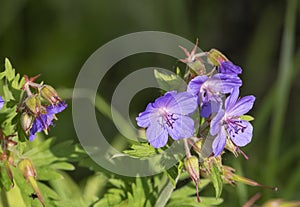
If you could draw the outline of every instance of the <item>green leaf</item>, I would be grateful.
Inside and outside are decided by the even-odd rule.
[[[128,192],[128,206],[144,206],[145,200],[146,202],[146,197],[142,183],[141,178],[137,177],[135,183],[132,183],[132,193]]]
[[[183,167],[183,162],[180,161],[178,164],[170,168],[166,171],[169,178],[174,187],[176,186],[178,179],[181,173],[181,171]]]
[[[221,196],[223,185],[221,174],[221,172],[219,170],[217,166],[213,165],[211,168],[211,180],[213,184],[216,194],[216,198],[219,198]]]
[[[74,165],[71,164],[66,162],[54,162],[56,163],[52,163],[50,167],[53,169],[64,170],[68,170],[70,171],[75,169]]]
[[[253,121],[254,119],[255,118],[249,115],[243,115],[240,117],[242,120],[249,121]]]
[[[120,189],[125,189],[125,185],[124,181],[120,180],[122,179],[117,179],[111,178],[110,180],[109,178],[109,183],[110,183],[114,186]]]
[[[133,157],[142,158],[148,158],[153,156],[157,154],[156,149],[151,146],[147,143],[143,143],[141,144],[136,144],[132,145],[130,150],[124,150],[123,152],[128,155]]]
[[[0,177],[0,181],[2,186],[2,188],[3,186],[6,191],[10,190],[13,185],[13,183],[12,183],[7,171],[6,170],[4,166],[2,168],[1,166]]]
[[[176,90],[178,91],[182,91],[186,89],[186,84],[180,76],[173,74],[166,74],[165,72],[161,72],[157,70],[154,70],[154,75],[160,88],[166,91]]]
[[[200,203],[197,202],[197,198],[195,197],[184,197],[186,198],[181,198],[171,199],[169,203],[165,206],[168,207],[199,207],[199,206],[203,207],[207,207],[214,206],[222,204],[223,200],[224,199],[218,198],[204,197],[200,197]]]
[[[13,69],[11,64],[8,58],[5,58],[5,65],[6,79],[7,77],[8,81],[12,81],[14,79],[15,75],[15,70]]]
[[[104,174],[100,173],[96,173],[95,175],[91,176],[86,179],[83,192],[83,196],[91,203],[97,201],[99,196],[100,197],[103,194],[108,181],[108,179]]]
[[[193,195],[195,195],[196,191],[196,189],[195,185],[191,182],[189,184],[185,185],[185,186],[175,190],[172,194],[171,198],[178,198],[187,197]],[[208,185],[211,181],[210,179],[201,179],[199,183],[199,192]]]
[[[50,168],[52,166],[44,166],[46,167],[41,167],[36,169],[37,171],[37,173],[39,180],[50,180],[63,179],[63,176],[58,172],[57,171]]]

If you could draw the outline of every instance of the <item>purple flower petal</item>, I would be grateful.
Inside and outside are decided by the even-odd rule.
[[[204,75],[202,76],[198,76],[192,79],[189,83],[187,88],[187,92],[189,92],[193,94],[194,95],[198,95],[200,91],[200,89],[202,85],[208,78],[208,77]]]
[[[39,116],[35,118],[35,119],[30,130],[29,140],[32,141],[35,139],[35,134],[38,132],[40,132],[46,129],[51,125],[52,125],[53,116],[51,115],[43,114]]]
[[[253,129],[252,125],[247,121],[241,120],[239,124],[245,128],[243,130],[239,130],[236,134],[233,129],[229,131],[229,136],[230,136],[232,141],[238,146],[244,146],[251,142]]]
[[[168,131],[171,137],[175,140],[181,139],[184,138],[188,138],[192,136],[193,136],[194,128],[194,120],[189,117],[180,115],[176,115],[176,117],[173,117],[176,119],[172,127],[168,127]]]
[[[0,95],[0,109],[2,109],[4,105],[4,101],[2,97]]]
[[[197,102],[197,96],[195,96],[188,92],[182,92],[180,93],[174,94],[174,100],[172,100],[168,103],[166,107],[170,113],[174,113],[178,114],[187,115],[193,113],[196,109],[198,105]]]
[[[157,122],[155,122],[149,126],[146,131],[146,136],[150,144],[155,148],[159,148],[165,146],[168,140],[168,133],[166,129],[161,125]]]
[[[200,115],[205,118],[208,118],[212,112],[213,113],[214,113],[219,111],[222,105],[220,102],[215,101],[211,101],[209,102],[204,102],[201,107]]]
[[[217,73],[219,74],[215,74],[212,78],[216,81],[212,82],[211,84],[213,87],[213,84],[216,89],[216,90],[221,92],[224,94],[231,93],[231,91],[233,88],[240,87],[242,84],[242,82],[240,78],[236,76],[232,76],[232,75]],[[215,80],[220,80],[218,81]]]
[[[238,89],[237,87],[233,89],[230,95],[225,101],[225,109],[228,110],[234,106],[238,98],[239,94],[239,87]]]
[[[212,120],[210,124],[210,134],[214,136],[218,133],[220,132],[222,124],[222,120],[224,116],[225,112],[224,110],[220,110],[217,114]]]
[[[57,104],[51,105],[46,107],[47,113],[49,115],[56,114],[63,111],[67,106],[68,105],[64,102],[60,102]]]
[[[150,123],[156,120],[157,116],[159,116],[158,112],[154,112],[158,110],[154,108],[153,109],[152,103],[149,103],[147,106],[146,110],[143,112],[139,113],[138,117],[136,117],[137,125],[140,127],[146,128],[147,127],[151,124]]]
[[[176,94],[176,92],[172,91],[171,92],[167,92],[165,95],[158,98],[157,98],[153,104],[153,107],[156,108],[161,108],[165,107],[171,102],[172,102],[176,103],[174,99],[174,97]]]
[[[226,109],[226,114],[228,114],[228,116],[240,116],[247,113],[253,106],[255,99],[255,97],[251,95],[250,96],[246,96],[238,100],[235,104],[235,105],[228,109]]]
[[[228,61],[223,61],[225,62],[221,62],[219,68],[219,72],[221,73],[235,75],[240,74],[242,73],[242,69],[238,66],[233,64],[232,62]]]
[[[225,146],[226,142],[226,132],[224,128],[222,127],[220,131],[213,142],[212,146],[214,155],[215,157],[219,155],[223,150]]]

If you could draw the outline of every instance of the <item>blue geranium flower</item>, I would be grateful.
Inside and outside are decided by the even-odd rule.
[[[213,112],[217,112],[222,104],[222,96],[231,92],[232,88],[239,87],[243,84],[239,77],[226,74],[219,73],[209,77],[205,75],[196,77],[189,82],[188,86],[187,91],[195,95],[199,96],[199,101],[201,108],[200,112],[202,117],[207,118]]]
[[[60,102],[60,103],[48,106],[46,108],[47,113],[45,114],[41,114],[35,118],[31,127],[29,136],[29,140],[32,141],[34,140],[37,132],[40,132],[49,128],[49,126],[53,125],[53,123],[52,122],[55,117],[55,113],[56,114],[64,110],[67,106],[68,105],[63,102]]]
[[[172,92],[167,92],[164,96],[157,98],[154,103],[149,103],[145,111],[140,113],[136,119],[139,127],[147,128],[146,132],[146,136],[149,142],[153,147],[158,148],[165,146],[168,140],[168,134],[175,140],[186,138],[193,136],[194,128],[194,121],[188,115],[192,113],[196,110],[197,106],[197,97],[187,92],[182,92],[178,93],[174,91],[170,91]]]
[[[0,109],[2,109],[4,104],[4,101],[2,97],[0,95]]]
[[[215,156],[219,155],[225,147],[226,141],[226,137],[229,136],[233,143],[238,146],[244,146],[251,142],[253,128],[251,124],[247,121],[241,119],[240,117],[248,112],[253,106],[255,99],[255,97],[251,95],[250,96],[246,96],[238,100],[239,92],[238,88],[235,88],[225,102],[225,110],[221,109],[217,114],[212,120],[210,126],[211,126],[210,130],[210,134],[216,137],[212,145],[213,151]]]
[[[232,62],[228,61],[224,61],[220,62],[219,68],[219,72],[225,74],[233,75],[237,75],[242,73],[242,71],[241,67],[238,66],[233,64]]]

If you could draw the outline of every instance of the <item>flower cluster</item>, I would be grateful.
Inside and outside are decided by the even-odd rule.
[[[56,91],[52,86],[44,84],[38,84],[34,82],[37,77],[29,78],[25,75],[25,83],[22,88],[24,92],[23,99],[18,107],[18,110],[21,114],[21,123],[22,127],[27,135],[29,136],[29,140],[32,141],[34,140],[37,132],[43,131],[47,134],[49,127],[53,124],[53,120],[56,119],[56,114],[64,110],[68,106],[65,102],[60,99]],[[34,94],[31,89],[35,90]]]
[[[187,64],[189,70],[184,74],[184,78],[187,83],[187,87],[186,91],[182,92],[171,91],[156,99],[154,103],[149,103],[145,111],[140,113],[136,119],[138,127],[146,128],[146,136],[150,144],[155,148],[159,148],[165,146],[168,141],[168,134],[174,140],[184,139],[186,154],[185,165],[186,169],[190,176],[197,186],[200,171],[210,174],[212,165],[216,165],[222,175],[223,171],[222,168],[221,155],[225,148],[232,152],[236,156],[241,152],[247,160],[247,156],[238,148],[246,145],[251,142],[253,127],[243,116],[253,107],[255,99],[252,95],[239,98],[239,90],[242,85],[242,81],[239,76],[242,72],[241,68],[230,61],[220,52],[214,49],[207,52],[197,53],[197,43],[192,52],[188,52],[185,48],[181,47],[187,57],[180,60]],[[197,163],[197,159],[190,151],[189,144],[199,156],[200,166]],[[193,114],[201,118],[199,119],[191,118]],[[195,112],[198,107],[200,112]],[[207,68],[212,68],[209,72]]]
[[[163,96],[156,99],[154,103],[149,103],[145,111],[139,114],[136,119],[139,127],[147,128],[146,135],[149,142],[153,147],[158,148],[165,146],[168,141],[168,133],[172,139],[177,140],[185,138],[192,138],[197,130],[194,129],[195,124],[193,119],[189,117],[199,106],[200,110],[200,115],[210,126],[210,135],[215,136],[212,146],[212,151],[215,156],[219,156],[226,146],[226,140],[232,141],[238,147],[244,146],[251,141],[253,126],[247,121],[242,119],[242,115],[248,112],[252,107],[255,100],[255,96],[247,96],[239,99],[239,88],[242,84],[242,80],[238,76],[243,71],[240,67],[235,65],[217,50],[213,49],[209,52],[196,54],[195,49],[190,53],[183,48],[188,57],[182,61],[190,65],[199,60],[201,64],[194,64],[187,81],[188,81],[187,91],[178,93],[175,91],[168,92]],[[203,68],[202,59],[196,57],[206,56],[210,64],[215,68],[208,73],[205,68]],[[195,65],[201,66],[202,68],[195,68]],[[197,71],[202,73],[197,75]]]

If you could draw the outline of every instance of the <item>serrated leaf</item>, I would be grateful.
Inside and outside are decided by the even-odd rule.
[[[6,77],[8,80],[9,81],[13,80],[15,76],[15,71],[12,67],[12,66],[8,58],[5,58],[5,67]]]
[[[128,155],[133,157],[142,158],[148,158],[153,156],[157,154],[156,149],[151,146],[150,145],[146,143],[141,143],[143,144],[136,144],[132,145],[130,150],[124,150],[123,152]]]
[[[221,173],[217,167],[218,166],[213,165],[211,168],[211,180],[213,184],[215,190],[216,196],[216,198],[219,198],[221,196],[223,185],[222,176],[221,178]]]
[[[110,180],[109,178],[109,183],[110,183],[114,186],[120,189],[125,189],[125,185],[124,181],[123,181],[119,179],[117,179],[111,178]]]
[[[173,74],[168,74],[164,72],[159,71],[155,69],[154,71],[154,75],[160,88],[166,91],[176,90],[178,91],[182,91],[186,89],[186,85],[182,78],[180,76]]]
[[[146,197],[142,183],[141,178],[137,177],[135,183],[132,183],[132,193],[128,192],[128,206],[144,206],[145,200],[146,202]]]
[[[240,117],[242,120],[249,121],[253,121],[254,119],[255,118],[249,115],[243,115]]]

